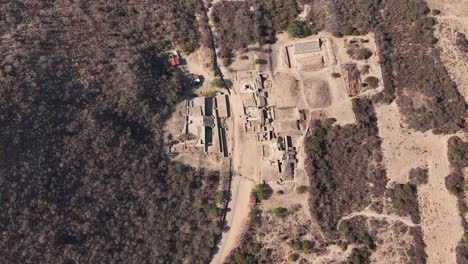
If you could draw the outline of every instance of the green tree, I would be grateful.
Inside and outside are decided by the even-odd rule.
[[[205,204],[204,206],[203,204],[203,209],[205,212],[205,214],[211,218],[215,218],[219,216],[219,210],[216,206],[209,204]]]
[[[223,79],[222,81],[220,78],[216,78],[214,79],[210,82],[211,86],[217,87],[221,88],[225,86],[224,85]]]
[[[346,241],[342,241],[340,245],[340,247],[342,251],[346,251],[348,247],[348,243]]]
[[[369,76],[363,81],[366,83],[372,88],[374,88],[378,87],[379,81],[379,79],[373,76]]]
[[[259,243],[255,243],[252,245],[252,249],[256,252],[258,252],[262,249],[262,245]]]
[[[357,50],[356,55],[356,59],[358,60],[362,60],[370,58],[372,56],[372,52],[369,49],[365,48],[361,48]]]
[[[416,187],[410,183],[409,182],[407,183],[403,186],[403,189],[406,193],[411,194],[415,193],[416,191]]]
[[[336,32],[332,32],[332,36],[336,38],[340,38],[343,37],[342,33],[340,32],[334,31]]]
[[[304,249],[302,247],[302,243],[300,241],[294,240],[295,241],[291,241],[290,246],[292,249],[296,250],[300,250]]]
[[[217,203],[219,204],[223,202],[224,198],[224,192],[222,191],[220,191],[216,193],[214,199],[216,202]]]
[[[206,97],[214,97],[215,93],[215,91],[211,90],[209,90],[202,93],[202,95]]]
[[[436,19],[432,17],[428,17],[427,19],[426,17],[426,24],[431,27],[433,27],[437,22],[437,20]]]
[[[278,207],[273,209],[273,214],[274,212],[275,217],[279,218],[283,218],[287,216],[287,209],[282,207]]]
[[[355,27],[351,26],[350,27],[349,25],[345,27],[344,31],[344,35],[351,36],[351,35],[356,36],[360,35],[360,33]]]
[[[297,20],[293,20],[295,21],[290,22],[289,27],[288,25],[287,31],[291,37],[305,37],[310,35],[311,34],[310,30],[308,30],[306,25],[304,21]]]
[[[449,187],[448,188],[449,192],[454,195],[458,195],[459,191],[460,192],[458,188],[455,186],[451,186]]]
[[[246,253],[236,252],[234,254],[234,262],[237,264],[252,264],[256,263],[256,262],[253,256],[249,254]]]
[[[302,241],[302,249],[305,250],[309,250],[313,247],[313,243],[309,240],[306,240]]]
[[[255,186],[254,194],[255,198],[259,200],[260,202],[266,199],[267,199],[268,186],[265,184],[259,184]]]
[[[300,255],[296,253],[293,253],[289,255],[288,258],[289,261],[294,262],[298,260],[300,256]]]
[[[361,264],[362,260],[361,256],[357,255],[356,254],[353,258],[353,264]]]

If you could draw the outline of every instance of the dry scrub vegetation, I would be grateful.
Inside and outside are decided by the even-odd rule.
[[[304,215],[303,209],[294,205],[286,208],[287,214],[274,218],[274,212],[267,211],[261,212],[259,207],[253,210],[249,228],[242,239],[240,246],[234,251],[229,261],[235,263],[281,263],[287,255],[303,263],[308,263],[321,258],[325,259],[333,255],[332,259],[348,262],[359,261],[363,263],[390,258],[397,263],[424,263],[427,257],[420,227],[420,215],[418,203],[417,184],[424,184],[424,168],[414,169],[411,173],[418,183],[396,184],[388,188],[386,174],[382,162],[382,155],[373,105],[369,99],[355,99],[352,104],[358,123],[341,126],[335,123],[333,118],[313,121],[310,132],[306,140],[306,150],[308,155],[307,166],[310,179],[309,206],[312,219]],[[330,254],[339,246],[343,252]],[[351,251],[346,251],[349,246]]]
[[[458,137],[454,136],[449,139],[448,144],[448,156],[451,167],[451,174],[446,177],[445,182],[447,188],[450,192],[458,197],[458,206],[459,206],[462,224],[465,232],[464,234],[457,234],[462,237],[456,249],[457,263],[464,263],[468,258],[468,225],[465,216],[468,210],[468,206],[465,197],[466,184],[464,171],[468,166],[468,142],[465,142]]]
[[[251,44],[258,43],[262,44],[275,42],[275,32],[279,30],[284,30],[289,24],[299,13],[299,9],[296,0],[268,0],[266,1],[223,1],[216,4],[213,8],[213,15],[212,19],[216,25],[219,42],[221,46],[222,50],[226,50],[244,48]]]
[[[335,240],[344,239],[348,242],[363,245],[369,250],[376,250],[376,242],[380,234],[375,231],[383,226],[395,228],[384,221],[375,221],[362,216],[348,217],[344,216],[370,208],[377,213],[386,215],[395,213],[401,216],[410,216],[413,224],[419,223],[420,219],[417,198],[417,187],[409,183],[402,185],[396,185],[392,188],[386,189],[387,178],[382,163],[382,156],[375,114],[371,101],[367,99],[355,99],[353,103],[353,110],[356,115],[357,125],[352,124],[344,126],[333,125],[328,120],[322,121],[315,121],[308,139],[309,174],[311,190],[309,198],[312,216],[316,219],[325,235],[328,239]],[[426,259],[420,228],[411,227],[413,241],[410,248],[413,252],[407,256],[419,261]],[[364,260],[371,256],[370,252],[359,255]],[[392,201],[389,205],[386,201],[387,197]],[[340,219],[345,220],[340,223]]]
[[[364,34],[371,31],[375,33],[383,75],[385,90],[373,99],[387,103],[396,100],[407,122],[412,128],[423,131],[432,130],[436,133],[451,133],[464,128],[465,103],[456,85],[450,78],[440,59],[439,50],[435,48],[436,39],[433,34],[436,18],[431,17],[426,3],[420,0],[372,1],[342,0],[321,0],[317,1],[299,1],[303,4],[310,4],[311,8],[306,20],[305,27],[312,33],[318,30],[325,29],[340,36],[349,35]],[[252,0],[248,1],[221,2],[215,5],[213,19],[216,25],[222,57],[230,57],[233,49],[245,48],[249,44],[258,43],[263,44],[275,41],[275,33],[286,29],[300,11],[300,5],[295,1]],[[464,46],[464,38],[460,37],[460,45]]]
[[[197,48],[200,36],[195,15],[201,11],[199,1],[190,0],[134,1],[8,1],[0,5],[0,55],[0,124],[2,128],[0,146],[0,195],[2,202],[0,217],[0,263],[155,263],[208,262],[219,231],[215,201],[210,196],[218,186],[218,173],[202,172],[169,161],[164,152],[163,123],[183,94],[185,81],[180,75],[165,66],[163,55],[166,50],[176,45],[189,52]]]
[[[385,170],[380,163],[382,158],[375,116],[370,100],[354,100],[353,107],[358,121],[358,125],[348,125],[344,126],[334,125],[329,121],[315,121],[312,126],[311,133],[306,144],[309,159],[307,163],[310,169],[308,173],[311,186],[310,205],[312,214],[317,220],[329,238],[334,238],[336,234],[336,227],[339,219],[350,212],[363,210],[374,198],[384,192],[386,184]]]
[[[385,89],[376,99],[388,103],[397,98],[397,102],[409,125],[414,129],[425,131],[435,128],[435,132],[451,133],[464,128],[465,103],[455,84],[450,78],[441,61],[439,52],[435,47],[436,40],[433,35],[433,27],[437,20],[429,16],[429,10],[425,2],[421,0],[373,1],[355,1],[335,0],[333,1],[326,1],[330,11],[327,25],[329,31],[345,31],[346,27],[351,25],[361,32],[374,31],[376,36],[384,79]]]

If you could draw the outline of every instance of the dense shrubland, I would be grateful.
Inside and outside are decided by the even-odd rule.
[[[337,242],[341,239],[368,248],[362,256],[365,260],[377,246],[374,242],[377,238],[379,228],[388,224],[384,222],[374,222],[364,217],[355,217],[339,222],[345,216],[353,212],[358,212],[369,206],[377,212],[381,212],[384,207],[383,201],[389,199],[391,203],[385,205],[385,210],[404,216],[411,216],[413,223],[419,223],[420,219],[419,207],[417,201],[417,187],[409,183],[404,185],[395,185],[391,188],[386,188],[387,179],[382,162],[382,156],[380,142],[373,105],[369,99],[353,99],[353,109],[358,123],[342,126],[334,124],[333,119],[314,120],[311,129],[306,141],[308,172],[310,179],[310,191],[309,200],[311,212],[328,240]],[[421,229],[413,230],[414,246],[411,257],[418,260],[425,259],[424,246],[420,238]],[[423,182],[422,176],[416,175],[425,173],[416,169],[412,174],[419,181]]]
[[[433,129],[444,133],[455,132],[465,127],[465,103],[455,84],[450,78],[440,59],[439,51],[435,47],[436,39],[433,32],[437,20],[429,15],[429,10],[425,2],[421,0],[375,1],[345,0],[295,1],[252,0],[240,2],[222,2],[214,6],[214,17],[222,56],[229,57],[233,49],[245,48],[248,44],[258,43],[262,44],[274,42],[276,32],[288,29],[291,35],[302,37],[326,28],[336,36],[365,34],[374,31],[380,53],[379,58],[383,71],[384,91],[373,99],[390,104],[396,98],[407,123],[413,128],[424,131]],[[312,4],[311,10],[304,23],[296,20],[301,4]],[[466,39],[461,34],[458,42],[460,47],[466,46]],[[367,58],[364,49],[361,58]]]
[[[328,30],[347,33],[352,26],[362,33],[372,31],[376,33],[376,38],[380,53],[380,59],[383,70],[385,89],[376,99],[388,103],[392,101],[397,95],[397,102],[408,124],[413,128],[424,131],[432,129],[446,133],[464,129],[465,103],[455,84],[450,78],[440,59],[439,51],[435,47],[436,40],[433,34],[433,30],[436,20],[428,15],[429,10],[425,2],[420,0],[381,1],[336,0],[326,1],[329,11],[327,21]]]
[[[1,58],[0,63],[0,123],[1,129],[0,154],[0,196],[3,202],[0,214],[1,263],[155,263],[208,262],[218,231],[216,202],[210,196],[218,186],[218,173],[202,172],[169,161],[164,153],[163,122],[170,114],[175,103],[181,100],[185,85],[184,77],[165,66],[164,52],[177,45],[184,51],[190,52],[196,48],[200,38],[195,14],[200,10],[199,1],[164,0],[155,2],[99,1],[13,1],[0,5]]]
[[[313,215],[329,238],[334,238],[336,234],[336,228],[339,218],[354,211],[359,211],[370,204],[373,197],[381,195],[385,190],[386,179],[384,167],[380,164],[382,157],[375,115],[370,100],[353,100],[353,107],[358,123],[344,126],[335,125],[327,120],[323,121],[317,120],[313,123],[306,147],[309,159],[307,162],[309,167],[308,173],[311,185],[310,206]]]
[[[222,54],[227,54],[229,50],[244,48],[251,44],[258,43],[263,44],[275,42],[275,32],[282,31],[287,29],[291,22],[295,20],[300,10],[296,0],[251,0],[249,1],[225,1],[217,3],[213,8],[213,20],[216,26],[217,30],[218,45],[220,46]]]

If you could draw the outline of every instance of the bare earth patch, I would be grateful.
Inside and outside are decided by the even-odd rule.
[[[382,145],[389,184],[393,182],[402,183],[408,182],[409,170],[423,165],[428,167],[428,183],[418,187],[418,197],[421,214],[421,225],[429,263],[455,263],[455,249],[463,231],[460,220],[456,197],[450,194],[445,186],[444,179],[450,173],[449,162],[447,156],[447,144],[448,136],[437,136],[429,132],[424,133],[407,130],[402,124],[401,116],[395,103],[389,105],[381,105],[376,108],[378,120],[379,134],[382,139]]]
[[[304,90],[305,98],[311,109],[312,108],[323,108],[327,107],[331,105],[331,101],[329,88],[328,83],[321,80],[304,80]]]

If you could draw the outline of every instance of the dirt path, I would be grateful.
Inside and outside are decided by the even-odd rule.
[[[213,22],[210,18],[212,13],[213,8],[212,8],[217,1],[214,1],[210,8],[209,3],[205,0],[200,0],[201,4],[202,4],[203,14],[207,20],[208,22],[208,26],[206,29],[211,41],[210,40],[210,45],[212,61],[212,66],[216,76],[220,78],[223,82],[225,87],[227,87],[220,65],[218,65],[217,54],[217,49],[215,33],[216,32],[214,23]],[[231,90],[227,89],[226,89],[229,95]]]
[[[368,208],[365,208],[365,209],[359,212],[354,212],[346,216],[342,217],[339,221],[337,225],[337,227],[339,227],[342,221],[350,219],[359,216],[364,216],[369,218],[373,218],[383,220],[385,220],[389,222],[401,222],[406,225],[410,227],[413,227],[420,226],[419,224],[415,224],[411,221],[409,217],[401,217],[396,215],[380,214]]]
[[[309,4],[305,4],[303,8],[302,14],[301,12],[298,17],[301,20],[305,20],[307,17],[310,11],[311,7]]]
[[[258,179],[256,177],[257,173],[256,160],[259,156],[254,149],[256,145],[251,143],[257,139],[249,137],[244,133],[243,126],[243,108],[241,99],[239,93],[233,93],[230,97],[232,120],[232,129],[228,129],[233,132],[232,139],[232,168],[233,172],[231,190],[232,195],[228,205],[229,210],[226,216],[226,225],[227,230],[223,233],[222,238],[218,246],[219,250],[215,255],[211,263],[214,264],[222,263],[232,250],[238,246],[239,242],[247,223],[250,210],[249,201],[251,191]]]

